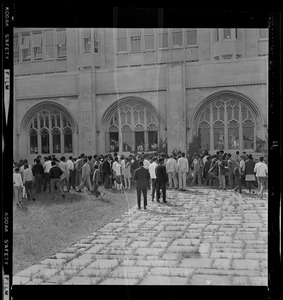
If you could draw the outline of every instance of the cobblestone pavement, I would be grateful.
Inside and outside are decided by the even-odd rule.
[[[149,202],[147,210],[138,210],[134,207],[120,217],[107,224],[92,234],[83,238],[76,243],[32,266],[16,274],[13,278],[13,284],[36,285],[79,284],[126,285],[267,285],[267,199],[261,199],[253,195],[243,194],[236,194],[232,191],[213,190],[202,188],[190,188],[186,192],[168,191],[168,204]]]

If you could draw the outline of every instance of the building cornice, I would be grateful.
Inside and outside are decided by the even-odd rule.
[[[166,87],[161,87],[157,88],[148,88],[130,89],[122,89],[110,90],[106,90],[96,91],[95,93],[96,95],[111,94],[122,94],[126,93],[145,92],[151,92],[166,91]]]
[[[71,97],[78,96],[78,93],[60,93],[58,94],[42,94],[32,95],[26,96],[28,95],[22,96],[16,96],[16,100],[22,100],[39,99],[53,98],[66,97]]]
[[[259,80],[257,81],[246,81],[228,82],[211,83],[205,84],[187,85],[186,84],[186,89],[197,89],[201,88],[220,87],[229,87],[234,86],[253,85],[265,85],[267,81],[263,80]]]

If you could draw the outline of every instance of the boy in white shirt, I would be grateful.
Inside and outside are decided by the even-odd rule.
[[[260,189],[259,194],[262,199],[263,196],[264,187],[265,185],[268,172],[268,168],[266,164],[263,162],[265,158],[261,157],[259,158],[259,162],[255,164],[254,171],[256,174],[256,175]]]
[[[21,174],[19,173],[20,169],[18,168],[19,167],[15,168],[15,173],[13,175],[13,183],[14,195],[17,206],[21,207],[22,201],[22,197],[23,183]]]

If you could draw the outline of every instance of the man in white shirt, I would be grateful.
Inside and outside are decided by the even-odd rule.
[[[23,185],[24,185],[26,190],[27,200],[31,200],[35,201],[35,197],[34,199],[32,188],[33,188],[33,174],[32,170],[28,167],[28,164],[25,164],[24,167],[25,168],[23,172]]]
[[[189,170],[188,161],[185,157],[185,153],[183,152],[178,160],[177,167],[178,165],[178,172],[179,186],[179,190],[184,191],[186,190],[186,174],[187,174]]]
[[[173,154],[171,154],[170,153],[169,158],[166,162],[166,171],[168,175],[169,183],[169,188],[171,191],[172,187],[172,179],[174,183],[174,189],[177,189],[178,182],[177,181],[177,177],[176,177],[178,172],[177,163],[175,159],[174,158]]]
[[[125,166],[126,162],[125,164],[125,159],[124,155],[121,155],[120,159],[120,163],[122,167],[121,170],[121,176],[122,182],[121,182],[123,186],[123,188],[126,188],[124,179],[125,171]]]
[[[24,167],[25,164],[27,164],[28,164],[28,166],[29,169],[32,169],[31,165],[27,163],[29,162],[28,161],[27,159],[24,159],[23,163],[24,161],[24,163],[20,168],[20,173],[23,177],[23,172],[25,168]]]
[[[258,184],[260,188],[259,194],[261,198],[263,197],[264,185],[265,187],[266,180],[268,173],[268,168],[266,164],[264,163],[264,159],[265,158],[261,157],[259,158],[259,162],[255,164],[254,171],[256,173],[257,181],[258,179]]]
[[[242,156],[241,154],[240,159],[241,159],[239,164],[241,172],[241,184],[244,188],[246,186],[245,181],[245,162],[243,154]]]
[[[143,166],[145,169],[149,169],[150,162],[148,161],[146,155],[145,157],[144,155]]]
[[[14,198],[17,205],[17,206],[21,207],[22,199],[22,195],[23,183],[21,174],[19,173],[20,171],[18,167],[15,168],[15,173],[13,175],[13,182]]]
[[[75,189],[75,177],[74,166],[73,157],[71,156],[69,156],[69,158],[66,163],[68,167],[69,171],[69,188],[72,187],[74,191]]]
[[[51,163],[51,156],[48,156],[46,161],[45,161],[43,165],[44,171],[44,177],[43,192],[46,191],[47,183],[49,188],[49,193],[51,193],[51,188],[49,172],[52,166]]]
[[[151,182],[151,191],[152,201],[154,201],[154,197],[156,192],[156,168],[158,164],[157,163],[157,157],[153,157],[152,162],[153,163],[149,164],[149,168],[148,169],[150,174]]]
[[[64,156],[60,158],[60,162],[59,162],[58,166],[63,172],[63,173],[60,177],[60,183],[63,191],[65,185],[67,189],[67,192],[69,192],[69,169],[67,163],[65,162],[65,158]]]

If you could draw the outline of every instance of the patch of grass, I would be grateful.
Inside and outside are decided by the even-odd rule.
[[[91,235],[100,228],[114,219],[120,217],[125,212],[136,205],[136,193],[126,195],[104,191],[103,198],[99,199],[90,196],[85,193],[76,194],[66,193],[66,199],[59,197],[52,200],[50,195],[47,191],[36,197],[36,202],[23,200],[23,208],[14,210],[13,221],[13,275],[25,269],[51,255],[58,252],[86,236]]]

